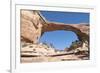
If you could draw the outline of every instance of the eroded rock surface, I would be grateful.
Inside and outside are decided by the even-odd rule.
[[[21,62],[40,62],[53,61],[57,61],[74,60],[80,60],[84,58],[79,56],[85,56],[83,55],[79,55],[81,51],[83,53],[83,51],[89,51],[89,25],[85,24],[65,24],[61,23],[49,22],[43,17],[39,11],[29,10],[21,10],[21,46],[22,44],[21,49]],[[82,46],[80,46],[75,49],[70,49],[72,50],[68,52],[66,51],[56,51],[55,48],[49,47],[51,46],[47,47],[49,46],[43,44],[42,42],[40,45],[39,41],[40,37],[46,32],[56,31],[57,30],[61,30],[70,31],[74,32],[77,36],[79,40],[80,41],[82,42]],[[77,49],[80,52],[78,53],[77,54]],[[85,59],[88,59],[87,55]],[[76,53],[77,55],[74,54]],[[86,42],[88,43],[85,43]]]
[[[40,16],[38,11],[26,10],[21,10],[21,40],[24,41],[30,42],[33,43],[37,43],[41,35],[42,28],[45,23],[41,16]]]
[[[57,23],[49,22],[43,19],[43,17],[38,11],[26,10],[21,10],[21,34],[22,40],[24,40],[28,42],[37,43],[39,39],[43,34],[44,32],[48,32],[58,30],[72,31],[72,32],[76,33],[76,34],[78,37],[80,41],[84,41],[85,40],[89,41],[89,25],[85,24],[65,24]]]

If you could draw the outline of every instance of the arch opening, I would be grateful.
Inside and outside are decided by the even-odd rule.
[[[50,46],[51,46],[57,50],[64,50],[66,47],[67,49],[70,48],[70,46],[71,46],[73,42],[78,41],[79,41],[78,36],[76,35],[77,34],[71,31],[60,30],[56,30],[54,31],[46,32],[40,37],[39,42],[41,43],[45,43],[49,45]]]

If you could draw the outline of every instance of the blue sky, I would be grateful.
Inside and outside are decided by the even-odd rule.
[[[54,22],[66,23],[67,25],[67,23],[70,24],[85,23],[89,23],[89,13],[85,13],[73,12],[63,12],[49,11],[41,11],[41,13],[45,18],[45,19],[49,21]],[[71,31],[57,30],[59,31],[48,32],[44,33],[44,35],[40,38],[40,42],[52,43],[56,49],[62,50],[66,47],[70,47],[71,43],[76,40],[78,40],[77,36],[76,35],[76,34]]]

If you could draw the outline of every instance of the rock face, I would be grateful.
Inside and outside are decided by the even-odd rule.
[[[43,34],[44,32],[48,32],[58,30],[72,31],[72,32],[76,33],[77,37],[78,35],[79,40],[84,42],[85,40],[89,41],[89,25],[81,24],[65,24],[57,23],[49,22],[45,20],[44,20],[43,16],[38,12],[40,11],[26,10],[21,10],[21,40],[24,41],[30,42],[33,43],[37,43],[39,39]]]
[[[86,56],[85,59],[88,59],[88,56],[85,55],[88,55],[89,53],[86,52],[89,51],[89,25],[86,24],[63,24],[63,23],[55,23],[55,22],[49,22],[43,18],[44,18],[39,11],[34,11],[34,10],[21,10],[21,15],[20,16],[22,16],[20,17],[21,20],[20,21],[21,22],[21,62],[49,62],[50,61],[51,62],[52,61],[80,60],[83,59],[83,56]],[[42,43],[39,43],[39,39],[40,39],[40,37],[44,34],[44,32],[51,32],[51,31],[56,31],[56,30],[65,30],[65,31],[71,31],[74,32],[77,36],[79,40],[80,41],[82,42],[82,46],[77,47],[76,49],[73,49],[73,48],[69,49],[70,51],[69,52],[64,50],[63,51],[57,50],[54,48]],[[84,55],[84,52],[83,51],[85,51],[87,54]],[[83,54],[80,54],[80,53],[83,53]],[[75,54],[77,54],[76,56]],[[79,52],[77,53],[77,52]],[[67,39],[66,39],[67,40]],[[82,56],[82,57],[81,57]]]
[[[20,48],[22,49],[21,50],[22,53],[20,54],[25,55],[27,54],[28,55],[36,55],[41,56],[46,55],[46,56],[51,54],[55,54],[55,49],[50,46],[47,45],[42,43],[34,44],[29,44],[31,43],[28,44],[27,42],[26,46],[24,46],[26,44],[22,45],[25,47]]]
[[[56,49],[46,44],[40,43],[36,44],[28,43],[22,43],[24,44],[20,47],[22,47],[21,50],[21,62],[24,63],[40,62],[50,62],[59,61],[74,60],[81,60],[81,58],[78,58],[80,57],[73,55],[75,54],[70,54],[65,51],[58,51],[60,50],[56,51],[54,50]]]
[[[42,18],[39,14],[39,12],[38,11],[26,10],[21,10],[21,40],[24,41],[30,42],[33,43],[37,43],[39,38],[40,38],[41,34],[42,28],[45,23]]]

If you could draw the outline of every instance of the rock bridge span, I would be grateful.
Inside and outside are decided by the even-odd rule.
[[[49,22],[43,17],[39,11],[29,10],[23,10],[22,8],[20,17],[21,19],[21,40],[27,42],[33,43],[37,43],[42,35],[43,35],[44,32],[49,32],[59,30],[71,31],[75,33],[80,41],[84,42],[85,40],[89,42],[89,25],[87,24],[67,24],[61,23]]]

